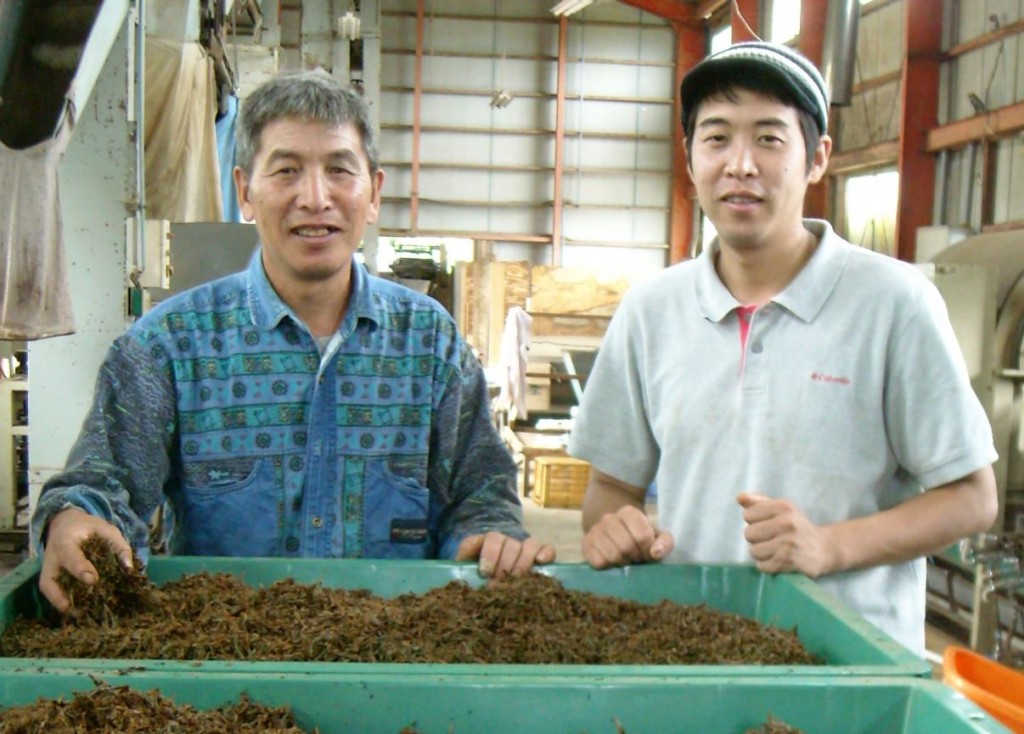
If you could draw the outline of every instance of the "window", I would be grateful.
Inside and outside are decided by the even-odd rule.
[[[891,256],[895,256],[895,232],[898,197],[899,177],[895,169],[848,177],[845,184],[846,236],[852,243]]]
[[[407,238],[395,237],[380,237],[378,243],[377,266],[380,272],[390,271],[394,262],[404,257],[431,259],[439,265],[450,267],[459,261],[473,261],[473,240],[460,238],[412,237]]]
[[[786,43],[799,34],[801,13],[801,0],[773,0],[771,4],[770,19],[770,33],[769,40],[778,43]]]
[[[712,30],[710,34],[709,45],[709,55],[716,53],[730,46],[732,42],[732,30],[730,25],[726,24],[716,30]]]

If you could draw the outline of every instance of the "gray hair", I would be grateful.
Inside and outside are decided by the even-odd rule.
[[[254,161],[259,150],[262,131],[270,123],[279,119],[294,118],[335,127],[350,123],[360,132],[363,149],[369,163],[371,173],[375,173],[380,169],[375,128],[372,123],[368,106],[358,92],[344,86],[329,74],[321,70],[288,73],[277,76],[260,85],[243,102],[236,131],[236,164],[250,177]]]

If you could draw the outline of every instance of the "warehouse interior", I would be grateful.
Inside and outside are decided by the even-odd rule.
[[[735,43],[757,39],[790,45],[818,65],[830,87],[832,153],[824,180],[808,189],[804,216],[826,220],[852,244],[917,265],[942,294],[976,394],[993,426],[1000,513],[990,532],[927,559],[928,659],[940,679],[944,650],[961,645],[1012,668],[1024,668],[1024,111],[1024,3],[1017,0],[37,0],[0,0],[0,173],[9,192],[25,185],[15,161],[31,148],[50,158],[51,186],[30,205],[0,191],[0,204],[11,212],[40,211],[40,228],[56,218],[63,233],[40,259],[0,229],[7,262],[0,284],[0,538],[7,572],[32,558],[26,527],[46,480],[61,471],[92,401],[95,377],[112,341],[159,302],[208,280],[244,269],[258,243],[254,226],[242,218],[231,174],[238,107],[254,88],[280,72],[320,68],[360,90],[380,134],[380,158],[386,175],[378,221],[367,229],[357,257],[371,272],[432,296],[447,309],[488,374],[495,425],[517,463],[526,529],[557,547],[559,563],[582,563],[581,507],[589,466],[568,456],[567,440],[607,327],[628,289],[704,252],[715,236],[689,177],[680,119],[679,81],[704,57]],[[527,320],[528,365],[520,386],[509,385],[506,341],[518,318]],[[526,388],[520,405],[508,393]]]

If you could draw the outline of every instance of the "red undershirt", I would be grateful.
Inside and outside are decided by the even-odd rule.
[[[744,306],[740,306],[736,309],[739,322],[739,331],[741,347],[741,376],[744,372],[745,364],[746,347],[749,335],[751,318],[758,307],[757,305],[748,305]]]

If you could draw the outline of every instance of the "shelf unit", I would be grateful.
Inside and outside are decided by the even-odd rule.
[[[27,417],[28,379],[0,379],[0,530],[16,529],[17,504],[20,497],[19,492],[17,450],[18,437],[24,437],[26,442],[29,431]]]

